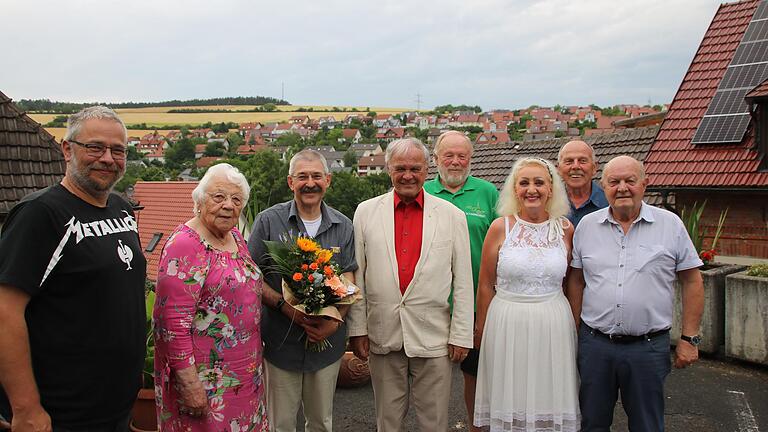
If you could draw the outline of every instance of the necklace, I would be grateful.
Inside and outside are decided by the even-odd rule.
[[[218,246],[225,247],[228,242],[228,236],[226,233],[223,239],[221,239],[214,235],[208,227],[198,218],[198,222],[205,230],[208,234],[205,240],[212,244],[217,244]],[[214,238],[215,242],[210,240]]]

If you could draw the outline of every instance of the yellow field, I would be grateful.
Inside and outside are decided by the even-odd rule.
[[[215,105],[213,106],[191,106],[169,107],[157,107],[141,108],[119,109],[115,110],[119,113],[166,113],[173,109],[204,109],[221,110],[225,109],[234,111],[243,110],[252,110],[260,105]],[[280,111],[295,111],[298,107],[309,108],[316,110],[327,110],[333,108],[333,106],[301,105],[294,106],[292,105],[280,105],[275,107]],[[398,108],[370,107],[371,110],[377,112],[381,111],[383,113],[409,111],[413,109],[409,108]],[[364,111],[367,107],[356,107],[344,106],[340,108],[352,109],[356,108],[360,111]]]
[[[311,119],[332,115],[338,120],[343,120],[346,115],[352,112],[304,112],[282,111],[267,113],[254,112],[236,113],[168,113],[173,107],[154,108],[120,109],[116,110],[126,124],[135,124],[146,123],[148,127],[157,126],[190,124],[195,126],[209,121],[214,123],[227,122],[243,123],[248,122],[260,122],[264,123],[285,121],[296,115],[308,115]],[[204,107],[177,107],[181,108],[204,109],[228,109],[237,110],[252,109],[254,106],[208,106]],[[29,116],[44,125],[52,120],[57,116],[53,114],[34,114],[30,113]],[[399,113],[409,109],[371,107],[371,110],[380,114]],[[297,109],[293,106],[280,106],[281,109]],[[323,109],[331,107],[316,106],[312,109]]]

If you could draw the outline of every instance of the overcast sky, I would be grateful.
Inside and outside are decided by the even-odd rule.
[[[294,104],[415,107],[420,93],[422,109],[450,103],[478,105],[486,109],[562,104],[670,103],[719,4],[720,0],[400,0],[384,1],[140,0],[0,0],[0,40],[2,44],[0,90],[15,100],[45,98],[62,101],[153,101],[231,96],[281,96],[281,82],[285,87],[285,99]]]

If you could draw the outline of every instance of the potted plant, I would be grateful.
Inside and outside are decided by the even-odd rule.
[[[768,313],[768,262],[751,266],[748,270],[726,276],[726,335],[725,340],[726,352],[728,356],[761,364],[768,365]]]
[[[139,391],[136,401],[132,410],[132,417],[130,425],[131,430],[135,432],[154,431],[158,430],[157,423],[155,401],[154,374],[154,357],[155,351],[153,334],[154,330],[152,319],[155,297],[154,284],[148,280],[145,286],[146,328],[146,345],[145,361],[142,376],[142,387]]]
[[[704,235],[700,222],[707,201],[699,205],[695,202],[691,208],[682,208],[681,217],[695,248],[705,265],[701,269],[705,295],[704,304],[699,333],[702,338],[699,350],[706,353],[716,353],[725,342],[725,279],[727,275],[743,270],[746,266],[736,265],[731,265],[713,262],[716,254],[716,245],[721,234],[728,210],[721,211],[712,241],[708,248],[704,248]],[[673,325],[671,331],[671,339],[675,344],[681,335],[682,321],[682,291],[680,283],[675,281],[675,305]]]
[[[700,228],[700,220],[706,205],[706,199],[700,206],[695,201],[691,209],[684,207],[681,212],[680,216],[692,241],[697,252],[704,263],[704,269],[707,269],[714,259],[716,255],[716,246],[722,231],[723,226],[728,213],[728,209],[721,212],[719,218],[712,242],[709,249],[704,249],[703,245],[704,237],[702,230]]]

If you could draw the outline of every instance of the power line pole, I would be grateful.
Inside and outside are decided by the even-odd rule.
[[[281,100],[283,101],[285,100],[284,95],[284,82],[281,82]]]
[[[422,96],[421,94],[417,92],[415,101],[417,104],[417,112],[418,110],[419,112],[422,101],[421,96]]]

